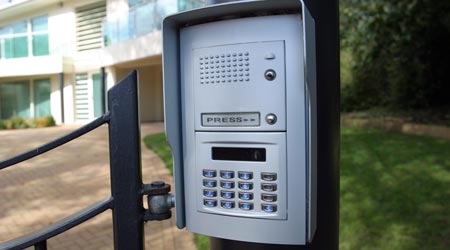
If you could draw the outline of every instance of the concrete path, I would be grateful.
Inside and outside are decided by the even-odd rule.
[[[86,135],[50,152],[4,170],[0,171],[0,242],[6,241],[38,229],[61,219],[99,200],[110,196],[109,158],[108,153],[108,133],[107,126],[103,126]],[[113,249],[113,241],[111,211],[107,211],[94,218],[48,241],[48,249]],[[3,160],[57,138],[77,128],[72,126],[62,126],[64,127],[0,131],[0,159]],[[168,250],[172,249],[195,250],[192,234],[176,228],[173,219],[160,222],[149,222],[145,224],[145,241],[146,249]],[[155,180],[163,180],[172,184],[172,179],[168,171],[159,158],[142,144],[142,168],[144,183],[148,183]],[[141,125],[141,136],[163,131],[163,123],[154,123]]]

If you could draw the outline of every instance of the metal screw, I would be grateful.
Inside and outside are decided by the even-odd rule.
[[[270,125],[274,125],[277,121],[277,116],[275,114],[271,113],[269,114],[267,114],[266,117],[266,122]]]
[[[265,78],[270,81],[273,81],[276,77],[276,72],[274,70],[270,69],[268,70],[266,70],[265,74]]]

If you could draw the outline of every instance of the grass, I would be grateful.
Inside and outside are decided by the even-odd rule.
[[[169,146],[166,141],[165,134],[163,133],[158,133],[156,134],[148,135],[144,137],[144,142],[147,147],[148,148],[152,150],[161,158],[165,165],[169,170],[172,176],[173,174],[173,169],[172,154]]]
[[[343,128],[341,132],[341,160],[340,235],[340,250],[414,250],[418,249],[437,250],[447,250],[450,243],[450,141],[401,134],[401,133],[359,128]],[[147,146],[156,152],[168,166],[172,166],[170,150],[166,143],[164,133],[147,136],[144,140]],[[195,235],[195,241],[199,250],[209,249],[209,238],[202,235]]]
[[[353,249],[364,250],[380,249],[387,250],[412,250],[416,249],[439,250],[449,249],[450,243],[450,145],[449,141],[382,131],[359,128],[343,128],[341,139],[341,170],[340,179],[341,183],[340,212],[340,249],[347,250]]]

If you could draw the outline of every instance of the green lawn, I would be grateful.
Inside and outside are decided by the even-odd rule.
[[[341,153],[340,242],[340,249],[347,250],[353,249],[364,250],[374,249],[393,250],[411,250],[415,249],[442,250],[450,248],[450,141],[407,135],[399,133],[357,128],[343,128],[341,138]]]
[[[375,130],[356,128],[343,128],[341,140],[341,167],[340,232],[340,250],[417,250],[421,249],[434,250],[449,250],[450,242],[450,145],[449,141]],[[170,150],[165,142],[163,133],[145,137],[145,144],[157,153],[168,166],[172,166]],[[208,237],[196,235],[196,242],[200,250],[208,249]]]

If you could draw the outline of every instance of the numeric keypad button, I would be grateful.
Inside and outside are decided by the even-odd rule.
[[[204,171],[203,169],[203,176],[208,178],[212,178],[216,177],[217,173],[216,170],[209,170],[205,169]]]
[[[246,193],[240,192],[239,195],[239,199],[244,200],[253,200],[253,193]]]
[[[232,171],[223,170],[219,172],[221,173],[220,174],[221,178],[227,179],[231,179],[234,178],[234,172]]]
[[[277,190],[277,185],[274,183],[262,183],[261,185],[261,189],[264,191],[269,192],[273,192]]]
[[[261,199],[266,202],[276,202],[277,200],[277,195],[275,194],[261,194]]]
[[[238,175],[239,179],[246,180],[254,179],[253,178],[253,174],[252,172],[248,172],[241,171],[237,173],[239,174]]]
[[[252,190],[253,188],[253,183],[247,182],[240,182],[238,183],[239,189],[244,190]]]
[[[235,184],[234,183],[233,181],[221,181],[220,184],[221,187],[225,189],[233,189]]]
[[[253,210],[253,204],[251,203],[246,203],[243,202],[239,203],[239,208],[243,210]]]
[[[203,195],[206,197],[216,197],[217,195],[217,191],[213,190],[210,190],[206,189],[204,190],[203,191]]]
[[[220,193],[222,198],[229,199],[233,199],[235,196],[235,192],[231,191],[221,191],[221,193]]]
[[[217,200],[209,199],[204,199],[203,204],[208,207],[216,207],[217,205]]]
[[[221,201],[221,205],[222,207],[227,209],[231,209],[235,207],[235,203],[231,201]]]
[[[217,182],[214,180],[203,180],[203,186],[206,187],[210,188],[215,187],[217,186]]]
[[[263,173],[265,172],[261,173],[261,179],[265,181],[273,181],[277,180],[277,174],[275,173]]]
[[[272,213],[277,211],[277,205],[269,204],[262,204],[261,207],[262,210],[266,212]]]

